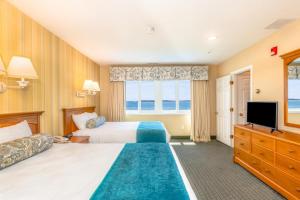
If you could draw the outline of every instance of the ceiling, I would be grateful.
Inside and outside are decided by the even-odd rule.
[[[279,19],[295,19],[300,17],[300,0],[294,0],[8,0],[14,5],[48,29],[94,60],[99,63],[119,64],[150,63],[192,63],[215,64],[221,62],[245,48],[246,48],[275,31],[264,28]],[[155,27],[155,33],[149,32],[149,27]],[[212,36],[216,36],[217,40],[207,40]]]

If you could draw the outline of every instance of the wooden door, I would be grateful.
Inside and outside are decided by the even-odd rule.
[[[240,124],[245,124],[247,120],[246,121],[247,111],[247,102],[250,101],[250,71],[247,71],[237,75],[236,81],[237,87],[237,108],[236,106],[237,112],[237,123]]]

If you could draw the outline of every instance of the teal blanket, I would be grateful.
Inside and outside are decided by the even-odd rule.
[[[165,129],[161,122],[151,121],[153,122],[148,121],[150,122],[140,122],[137,130],[137,134],[136,139],[137,137],[137,143],[166,143],[166,134]]]
[[[170,148],[168,144],[158,143],[152,143],[142,144],[135,143],[131,144],[126,144],[104,179],[89,200],[190,200],[182,179]]]

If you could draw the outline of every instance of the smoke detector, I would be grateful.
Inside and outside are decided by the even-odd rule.
[[[149,34],[154,34],[155,32],[155,27],[153,26],[147,26],[146,29],[146,33]]]

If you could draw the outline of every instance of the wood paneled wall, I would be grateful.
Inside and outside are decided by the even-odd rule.
[[[57,135],[61,135],[63,131],[62,111],[62,107],[96,106],[98,113],[100,101],[99,94],[94,97],[79,98],[75,95],[77,90],[80,90],[85,79],[90,79],[100,81],[100,66],[79,52],[68,44],[28,17],[4,0],[0,0],[0,55],[6,66],[7,66],[12,56],[17,55],[25,56],[31,58],[34,66],[39,76],[39,80],[31,80],[28,88],[22,90],[18,89],[10,89],[6,92],[0,95],[0,113],[4,113],[30,111],[45,111],[41,120],[41,130],[50,134]],[[15,85],[17,80],[4,77],[0,77],[0,82],[1,80],[11,85]]]

